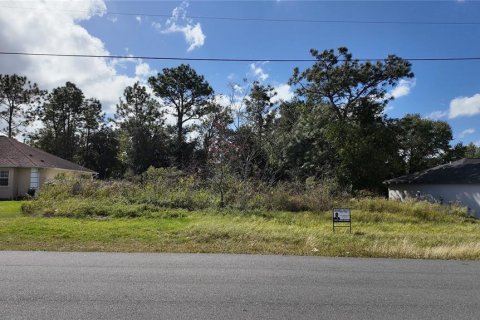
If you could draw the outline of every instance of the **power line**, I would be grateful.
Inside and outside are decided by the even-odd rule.
[[[222,62],[316,62],[317,60],[312,58],[308,59],[268,59],[260,58],[262,59],[240,58],[203,58],[181,57],[171,57],[149,56],[114,55],[102,55],[80,54],[41,53],[19,52],[10,52],[0,51],[0,55],[34,56],[63,57],[88,58],[126,59],[158,60],[187,61],[199,61]],[[404,58],[405,60],[412,61],[480,61],[480,57],[443,57],[439,58]],[[354,60],[363,61],[361,62],[372,61],[384,61],[384,58],[363,58]],[[343,59],[338,59],[338,61],[346,61]]]
[[[268,22],[291,23],[302,23],[345,24],[372,24],[395,25],[480,25],[480,22],[476,21],[468,21],[464,22],[458,21],[422,21],[378,20],[370,21],[372,20],[365,20],[325,19],[327,20],[319,19],[296,19],[290,18],[286,19],[276,18],[235,17],[213,16],[187,15],[184,17],[189,19],[212,20],[238,21],[251,22]],[[139,12],[105,12],[104,15],[129,16],[160,17],[161,18],[171,18],[171,14],[158,14]],[[79,13],[88,13],[91,11],[79,10],[70,10],[52,9],[48,8],[48,11]],[[41,10],[45,8],[22,7],[0,6],[0,8],[13,9]]]
[[[156,60],[164,60],[187,61],[201,61],[224,62],[310,62],[317,61],[314,59],[254,59],[232,58],[201,58],[179,57],[169,57],[147,56],[116,55],[100,55],[78,54],[68,54],[46,53],[38,53],[16,52],[6,52],[0,51],[0,55],[10,55],[33,56],[40,56],[63,57],[93,58],[129,59]]]

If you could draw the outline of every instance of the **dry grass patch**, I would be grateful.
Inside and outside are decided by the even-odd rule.
[[[110,216],[84,216],[80,213],[74,218],[36,214],[20,214],[20,203],[0,202],[0,250],[100,251],[129,252],[189,252],[236,253],[369,257],[414,258],[441,259],[465,259],[480,260],[480,223],[459,213],[446,213],[442,216],[427,207],[424,212],[417,213],[418,208],[403,213],[397,209],[403,204],[393,204],[392,212],[378,212],[385,203],[377,204],[372,208],[353,209],[353,231],[351,235],[346,228],[332,232],[331,215],[330,211],[314,212],[292,212],[259,210],[245,211],[233,210],[212,210],[190,211],[183,209],[156,208],[156,214],[130,218]],[[71,199],[68,206],[79,208]]]
[[[429,247],[421,247],[407,238],[404,238],[403,240],[397,243],[385,243],[375,242],[371,248],[370,252],[373,257],[377,256],[397,258],[410,258],[433,259],[457,259],[480,260],[480,241],[456,244],[445,244]]]

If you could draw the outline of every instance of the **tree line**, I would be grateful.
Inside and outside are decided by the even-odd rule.
[[[219,186],[221,193],[224,180],[233,176],[239,179],[258,180],[274,184],[280,181],[304,182],[309,178],[334,180],[346,190],[353,192],[364,190],[382,193],[384,180],[464,157],[480,157],[480,149],[473,144],[452,146],[452,130],[448,123],[423,118],[418,114],[408,114],[399,119],[389,117],[384,113],[386,105],[394,98],[387,92],[402,79],[414,77],[410,62],[392,54],[382,61],[364,62],[354,59],[347,48],[310,52],[317,61],[304,70],[294,69],[289,84],[295,88],[295,97],[288,101],[278,100],[274,87],[255,81],[250,84],[243,99],[231,98],[229,104],[219,104],[213,89],[205,78],[188,65],[164,69],[144,85],[138,82],[125,88],[112,118],[107,118],[98,99],[85,96],[81,89],[71,82],[47,92],[21,75],[0,75],[0,118],[4,123],[3,132],[11,138],[26,132],[25,127],[35,122],[42,124],[35,131],[29,130],[26,139],[29,144],[98,172],[101,179],[139,175],[151,167],[173,167],[196,174]]]

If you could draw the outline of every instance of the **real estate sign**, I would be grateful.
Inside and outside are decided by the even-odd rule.
[[[342,208],[334,208],[332,214],[333,230],[334,232],[336,227],[349,227],[351,233],[351,211],[350,209]],[[349,224],[347,225],[341,223],[343,223]],[[336,225],[339,224],[341,225]]]
[[[350,222],[351,220],[351,210],[349,209],[333,209],[333,220],[336,222]]]

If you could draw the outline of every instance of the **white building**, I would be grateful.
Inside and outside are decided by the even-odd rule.
[[[469,208],[471,214],[480,218],[480,159],[471,159],[467,158],[447,164],[439,166],[419,172],[385,181],[388,187],[389,199],[400,200],[404,200],[410,198],[426,198],[441,203],[452,203],[456,202]]]

